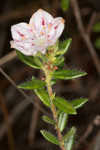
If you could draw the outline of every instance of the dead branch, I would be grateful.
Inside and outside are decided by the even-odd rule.
[[[16,51],[13,51],[9,53],[0,59],[0,66],[1,66],[10,61],[16,58],[17,54],[16,56]]]
[[[4,118],[6,127],[7,127],[8,136],[8,140],[9,148],[12,150],[16,149],[15,148],[14,140],[11,126],[9,123],[8,115],[8,111],[6,105],[4,101],[4,98],[0,92],[0,107],[3,113]]]
[[[92,28],[96,19],[97,14],[96,16],[96,14],[98,13],[94,12],[93,13],[91,17],[87,28],[87,32],[90,37],[90,34],[92,30]]]
[[[36,107],[33,109],[31,123],[30,124],[29,135],[28,136],[30,145],[33,145],[34,143],[35,135],[38,121],[39,117],[39,107]],[[40,105],[39,101],[36,101],[37,105],[40,106]]]
[[[24,98],[28,99],[31,103],[37,107],[39,107],[40,111],[46,114],[48,113],[44,110],[44,109],[40,107],[36,104],[35,104],[33,100],[31,99],[30,98],[24,91],[18,88],[13,80],[4,72],[2,68],[0,68],[0,71],[7,80],[21,93],[22,96],[23,94]]]
[[[100,64],[99,59],[93,46],[91,42],[90,38],[86,32],[85,31],[82,21],[80,11],[77,0],[71,0],[71,4],[75,17],[77,22],[78,28],[83,39],[90,53],[96,68],[97,71],[100,75]]]

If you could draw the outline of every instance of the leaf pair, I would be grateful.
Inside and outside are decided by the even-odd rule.
[[[53,102],[57,108],[61,111],[62,111],[67,114],[76,114],[76,109],[77,109],[83,106],[88,100],[87,98],[81,98],[73,100],[70,102],[66,101],[65,99],[60,97],[56,97]]]
[[[64,146],[66,150],[71,150],[74,142],[75,132],[76,134],[76,128],[74,127],[72,127],[67,134],[63,137],[64,145]],[[48,141],[54,144],[59,145],[60,145],[58,140],[54,135],[49,132],[45,130],[42,130],[40,131],[44,138]]]
[[[55,97],[55,98],[53,102],[56,107],[61,111],[67,114],[76,114],[76,110],[75,109],[69,102],[64,99],[60,97]]]
[[[56,106],[60,111],[58,118],[58,126],[61,132],[63,131],[66,126],[67,121],[68,119],[68,115],[71,114],[76,114],[76,109],[77,109],[83,106],[83,105],[89,100],[85,98],[81,98],[79,99],[73,100],[70,102],[69,102],[62,98],[58,97],[54,100],[55,107]]]
[[[35,93],[46,106],[50,107],[50,100],[49,96],[47,92],[44,88],[46,84],[45,83],[44,81],[38,80],[34,78],[33,77],[32,81],[29,81],[18,86],[18,87],[23,89],[34,90]],[[87,99],[82,98],[80,99],[74,100],[70,103],[64,99],[60,97],[55,97],[54,101],[53,102],[56,107],[60,110],[68,114],[76,114],[76,110],[75,109],[80,107],[85,103],[87,102]]]

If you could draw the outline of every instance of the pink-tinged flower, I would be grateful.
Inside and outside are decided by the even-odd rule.
[[[16,49],[22,52],[23,54],[31,56],[32,55],[34,55],[39,51],[44,54],[45,54],[46,50],[46,48],[55,44],[57,40],[60,36],[63,31],[64,27],[64,19],[60,17],[54,18],[48,13],[45,11],[41,9],[40,9],[35,13],[34,13],[29,22],[29,24],[25,23],[21,23],[14,25],[11,27],[11,31],[13,39],[13,41],[11,41],[11,47]]]

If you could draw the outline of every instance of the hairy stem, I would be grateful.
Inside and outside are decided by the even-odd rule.
[[[53,103],[53,93],[51,85],[51,78],[48,78],[49,75],[48,74],[44,74],[46,75],[46,80],[48,93],[51,101],[51,109],[53,116],[54,119],[56,123],[55,127],[56,129],[58,138],[60,145],[61,150],[65,150],[64,144],[63,140],[62,135],[58,126],[58,122],[56,109],[54,104]]]

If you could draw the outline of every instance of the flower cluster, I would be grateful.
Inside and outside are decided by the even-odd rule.
[[[64,19],[61,17],[53,18],[50,14],[45,11],[41,9],[38,10],[38,11],[33,14],[29,22],[29,24],[25,23],[20,23],[12,26],[11,29],[13,40],[12,42],[11,40],[11,47],[16,49],[23,53],[25,55],[30,55],[28,56],[36,55],[38,51],[39,51],[44,54],[45,54],[46,50],[49,46],[51,46],[55,44],[57,40],[60,36],[64,28]]]

